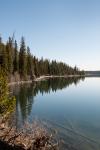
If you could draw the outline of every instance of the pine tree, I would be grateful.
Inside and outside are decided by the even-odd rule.
[[[70,66],[62,62],[57,62],[56,60],[50,61],[47,59],[42,59],[44,58],[39,59],[34,56],[34,58],[32,55],[28,46],[26,50],[26,46],[25,41],[23,36],[21,39],[20,50],[19,50],[17,45],[17,41],[14,42],[14,36],[11,38],[10,36],[9,38],[6,44],[5,45],[2,41],[2,39],[0,36],[0,64],[7,72],[10,78],[16,71],[22,78],[22,79],[26,79],[28,74],[28,77],[38,76],[45,75],[72,75],[76,74],[83,75],[85,74],[84,71],[79,71],[79,70],[76,66],[73,68]]]
[[[0,35],[0,46],[2,43],[2,37]]]
[[[26,52],[26,47],[24,37],[22,37],[21,40],[20,50],[19,55],[19,72],[21,76],[26,77],[27,71],[27,65]]]
[[[19,58],[18,54],[18,50],[17,41],[15,39],[14,48],[14,54],[15,52],[14,59],[14,72],[19,72],[19,60],[18,56]]]
[[[27,48],[27,74],[31,76],[33,76],[34,72],[33,59],[33,58],[30,52],[30,48],[28,46]]]
[[[11,113],[14,109],[15,105],[15,98],[14,97],[10,98],[8,94],[8,92],[7,79],[5,71],[0,67],[0,116],[1,114],[4,115],[5,113],[6,117],[5,115],[6,118],[10,112]]]
[[[6,49],[7,59],[8,68],[7,66],[9,74],[12,74],[13,72],[13,61],[14,53],[12,40],[9,36],[9,39],[6,45]]]

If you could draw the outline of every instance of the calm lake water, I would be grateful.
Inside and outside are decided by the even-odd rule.
[[[11,90],[16,97],[17,100],[16,105],[16,125],[23,124],[24,120],[28,120],[31,122],[36,118],[43,120],[44,120],[54,128],[58,131],[58,136],[63,142],[61,150],[66,150],[67,149],[67,145],[71,145],[78,150],[100,150],[100,77],[95,77],[97,78],[91,77],[93,78],[78,79],[80,78],[70,78],[66,79],[62,78],[51,79],[44,81],[39,82],[32,84],[26,84],[18,86],[12,86],[10,90]]]

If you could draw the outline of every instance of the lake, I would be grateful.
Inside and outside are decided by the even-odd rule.
[[[62,140],[62,145],[61,150],[65,149],[66,150],[66,145],[72,145],[75,149],[80,150],[100,150],[100,78],[98,77],[90,77],[92,78],[86,77],[88,78],[66,78],[68,79],[61,78],[49,79],[44,81],[38,82],[32,83],[34,84],[15,85],[11,87],[10,86],[10,90],[16,97],[16,113],[15,111],[16,119],[16,125],[19,126],[23,124],[25,120],[31,122],[36,118],[47,122],[49,123],[51,127],[56,129],[58,133],[57,137]]]

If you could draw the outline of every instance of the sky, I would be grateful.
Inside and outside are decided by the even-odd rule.
[[[18,42],[18,43],[23,35],[27,44],[30,48],[33,55],[35,55],[39,58],[43,57],[51,60],[55,59],[58,61],[62,61],[72,66],[77,65],[80,69],[89,70],[100,70],[100,0],[0,0],[0,33],[4,41],[6,41],[10,35],[11,37],[15,32],[15,36]]]

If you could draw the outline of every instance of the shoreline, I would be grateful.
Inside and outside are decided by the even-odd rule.
[[[85,75],[69,75],[63,76],[59,76],[55,75],[57,76],[51,75],[52,76],[46,75],[48,76],[45,75],[43,76],[38,77],[33,80],[31,80],[23,81],[25,80],[13,82],[8,83],[8,86],[15,85],[23,84],[27,83],[31,83],[36,82],[43,81],[47,79],[54,78],[66,78],[79,77],[85,77]]]

